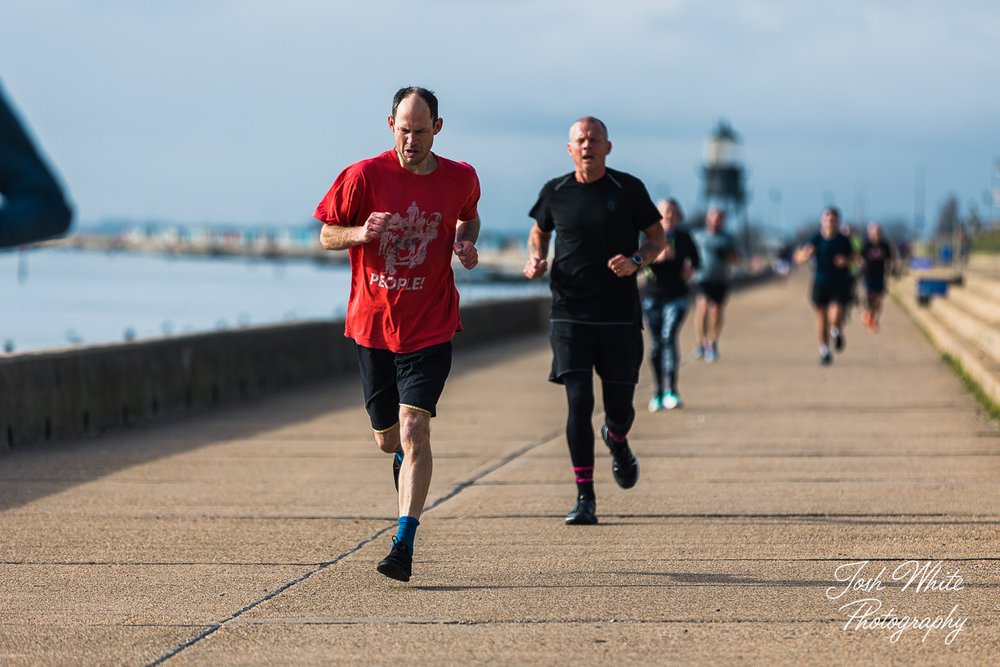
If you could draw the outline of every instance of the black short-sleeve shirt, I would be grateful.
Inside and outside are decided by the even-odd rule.
[[[851,283],[851,273],[848,267],[837,267],[834,258],[839,255],[843,256],[849,261],[854,257],[854,249],[849,238],[839,232],[834,236],[828,239],[818,233],[811,239],[810,244],[814,247],[815,269],[815,282],[832,284]]]
[[[611,323],[641,323],[642,319],[635,275],[620,279],[606,266],[611,257],[620,254],[631,257],[638,248],[640,231],[660,222],[660,214],[639,178],[608,168],[603,178],[590,183],[578,183],[573,172],[545,183],[529,214],[544,232],[555,232],[554,257],[550,274],[550,283],[553,295],[551,316],[553,320]]]
[[[878,279],[884,279],[885,275],[886,264],[892,257],[892,250],[888,243],[883,240],[874,243],[867,239],[861,249],[861,256],[864,262],[864,273],[866,277]]]
[[[682,298],[688,294],[689,290],[685,277],[685,267],[688,263],[696,271],[701,265],[698,249],[691,236],[684,230],[678,228],[667,234],[668,259],[650,264],[647,269],[646,295],[665,301]]]

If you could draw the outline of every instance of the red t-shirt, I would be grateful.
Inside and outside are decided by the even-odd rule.
[[[400,166],[394,148],[382,154],[347,167],[337,178],[316,209],[314,217],[325,223],[346,226],[362,226],[372,212],[391,212],[402,222],[402,229],[384,235],[381,239],[349,249],[352,279],[344,334],[362,346],[406,353],[448,341],[460,330],[459,301],[451,265],[457,221],[475,219],[481,189],[476,172],[470,165],[438,157],[438,167],[427,175],[416,175]]]

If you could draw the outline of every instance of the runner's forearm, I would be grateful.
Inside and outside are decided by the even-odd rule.
[[[666,247],[666,234],[658,222],[644,230],[646,238],[639,247],[636,252],[642,259],[642,266],[646,266],[652,263]]]
[[[324,224],[320,236],[320,240],[322,247],[326,250],[344,250],[361,244],[363,239],[364,227],[348,227],[336,225]]]
[[[540,260],[544,260],[548,257],[551,234],[543,232],[536,224],[532,229],[529,235],[528,244],[528,248],[529,256]]]
[[[481,224],[478,216],[470,220],[465,221],[459,220],[456,226],[456,234],[455,238],[456,242],[468,241],[475,244],[478,239]]]

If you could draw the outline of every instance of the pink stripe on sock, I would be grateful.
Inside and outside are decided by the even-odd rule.
[[[576,474],[576,480],[578,483],[591,482],[593,481],[593,473],[594,467],[590,466],[588,467],[573,467],[573,469]]]
[[[611,440],[617,443],[621,443],[626,441],[627,436],[623,435],[618,435],[613,432],[609,428],[607,432]]]

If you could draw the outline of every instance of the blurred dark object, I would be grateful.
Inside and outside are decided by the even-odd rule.
[[[0,89],[0,197],[0,248],[21,245],[61,235],[68,230],[72,217],[72,212],[56,179],[39,154]]]

